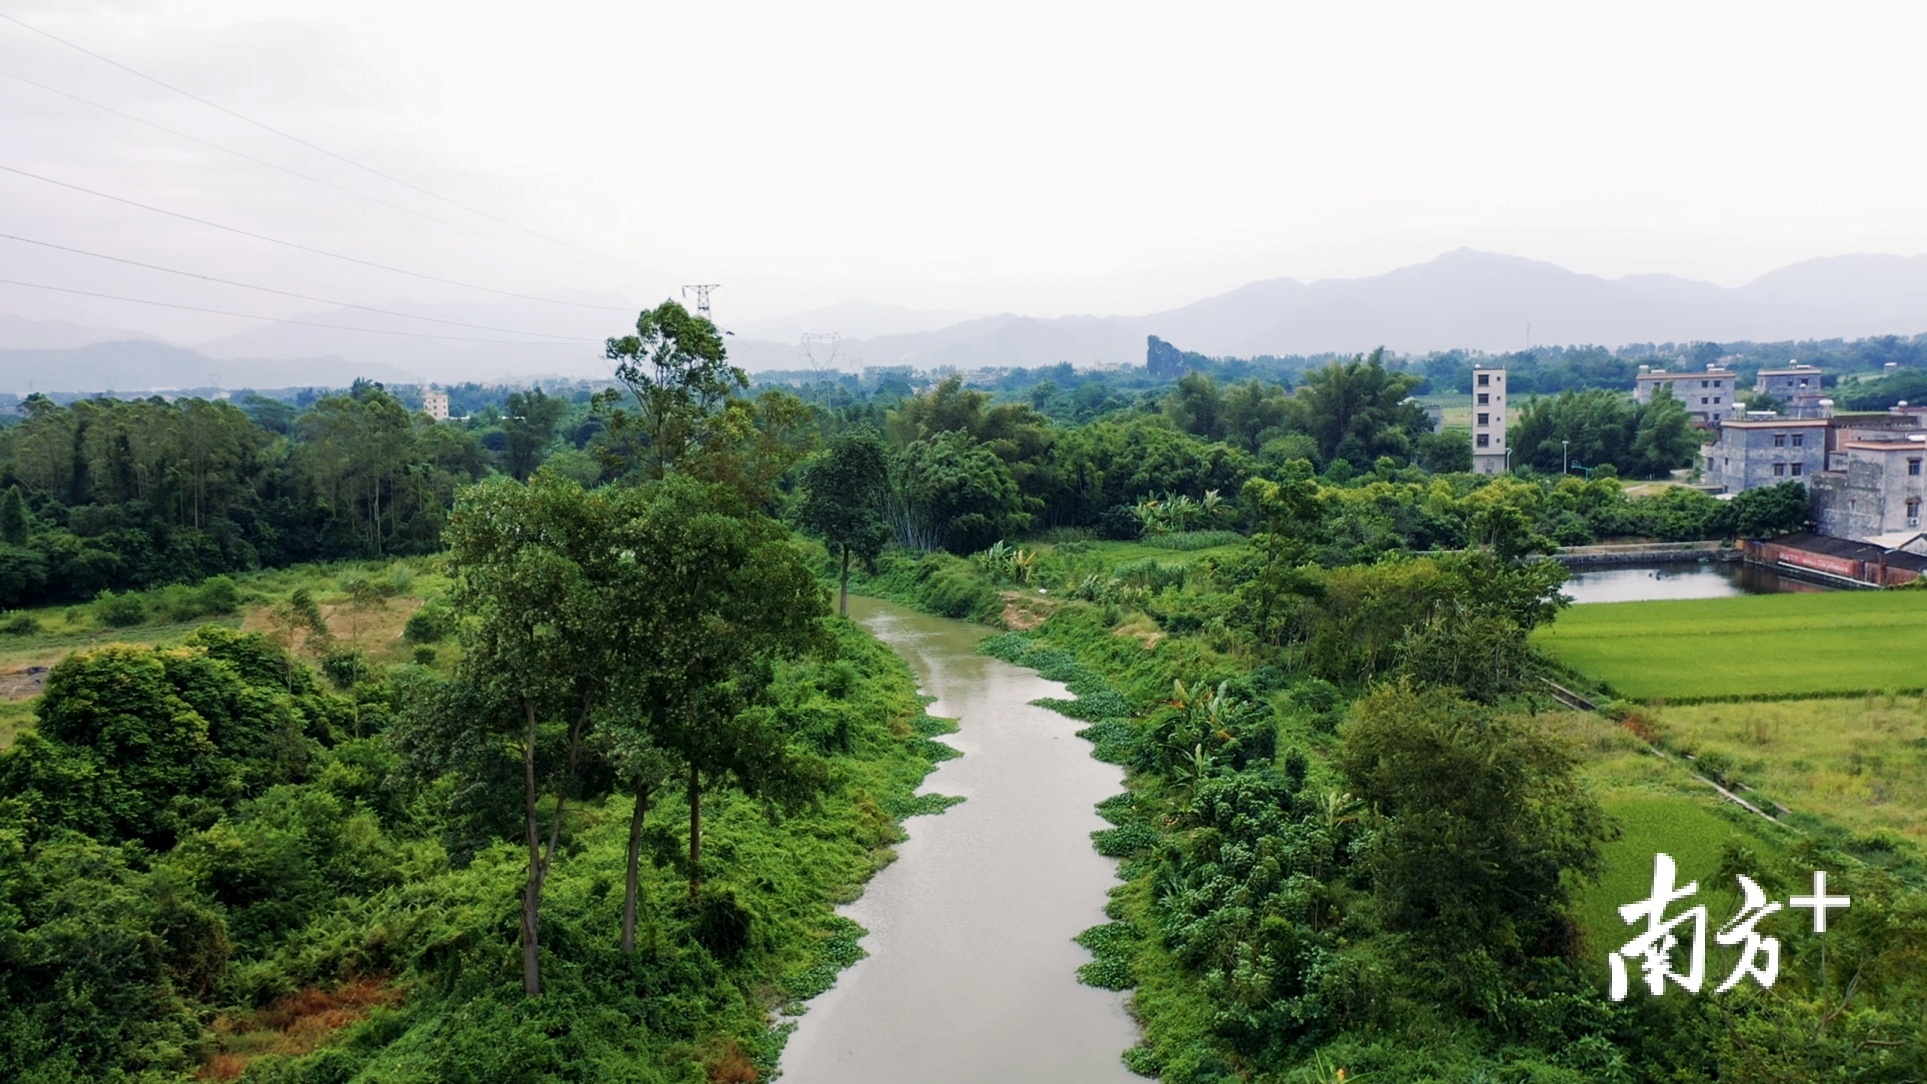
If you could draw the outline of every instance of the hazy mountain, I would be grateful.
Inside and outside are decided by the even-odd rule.
[[[493,381],[541,372],[575,377],[607,375],[609,366],[603,359],[604,339],[632,331],[638,310],[609,295],[571,295],[548,302],[511,298],[478,302],[430,304],[391,302],[378,307],[429,318],[418,320],[346,308],[326,309],[298,316],[307,323],[271,322],[228,337],[196,344],[201,353],[220,358],[285,358],[332,356],[383,365],[415,382]],[[321,327],[316,324],[373,329],[378,333]]]
[[[1618,345],[1635,342],[1769,340],[1927,333],[1927,257],[1849,256],[1804,261],[1733,288],[1657,273],[1610,279],[1571,272],[1550,263],[1461,249],[1419,265],[1358,279],[1260,281],[1174,309],[1142,316],[1040,318],[1007,314],[972,318],[854,302],[774,320],[726,321],[733,360],[753,372],[808,367],[797,346],[803,332],[843,334],[833,359],[823,350],[814,365],[849,370],[868,365],[940,367],[1143,364],[1146,335],[1157,335],[1188,351],[1237,356],[1364,352],[1381,345],[1408,354],[1460,347],[1499,351],[1546,343]],[[156,343],[114,342],[53,355],[16,350],[0,354],[4,388],[135,388],[196,386],[216,372],[230,386],[345,383],[355,375],[406,381],[503,380],[536,374],[606,377],[601,340],[629,329],[635,309],[617,297],[583,296],[562,305],[512,299],[456,305],[386,307],[510,332],[436,325],[351,310],[317,312],[314,321],[449,337],[378,336],[277,322],[185,352]],[[17,320],[0,324],[0,336],[38,334],[49,345],[69,345],[84,329]],[[527,333],[565,336],[566,342],[476,343],[460,339],[518,337]]]
[[[1498,351],[1545,343],[1621,345],[1632,342],[1774,340],[1927,333],[1927,257],[1849,256],[1796,263],[1735,289],[1668,275],[1639,275],[1613,279],[1575,273],[1542,261],[1458,249],[1425,263],[1376,276],[1305,283],[1289,279],[1261,281],[1175,309],[1139,317],[985,318],[930,332],[845,343],[844,352],[870,365],[1036,366],[1058,362],[1142,363],[1145,336],[1155,334],[1185,349],[1216,355],[1301,354],[1367,351],[1379,345],[1410,354],[1459,347]]]
[[[153,340],[153,336],[130,330],[86,325],[65,321],[45,321],[4,314],[0,314],[0,350],[59,349],[110,341]]]
[[[211,358],[194,350],[151,341],[121,341],[62,349],[0,350],[0,391],[24,395],[29,392],[161,391],[190,388],[270,388],[304,386],[344,387],[358,377],[398,383],[413,382],[408,373],[382,363],[327,357],[280,359]]]
[[[975,319],[973,314],[951,311],[931,311],[859,301],[852,301],[775,318],[723,320],[724,325],[737,337],[767,341],[798,343],[802,335],[835,333],[844,338],[865,339],[932,331]]]

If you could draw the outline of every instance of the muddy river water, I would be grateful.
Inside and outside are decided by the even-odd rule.
[[[1088,833],[1106,826],[1091,807],[1121,789],[1122,769],[1091,759],[1089,745],[1074,735],[1084,725],[1029,703],[1038,697],[1069,695],[1060,684],[974,651],[984,628],[853,597],[850,611],[910,664],[923,691],[938,698],[928,711],[959,720],[960,731],[943,738],[966,755],[943,763],[924,783],[924,790],[967,798],[941,815],[912,818],[898,856],[843,913],[869,929],[861,944],[870,955],[842,974],[833,988],[810,1002],[781,1059],[783,1084],[1065,1084],[1125,1084],[1136,1079],[1118,1059],[1137,1039],[1120,994],[1081,986],[1074,973],[1090,956],[1070,939],[1101,921],[1115,865],[1093,852]]]

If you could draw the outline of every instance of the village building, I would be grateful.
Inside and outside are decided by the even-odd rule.
[[[1509,454],[1506,442],[1506,420],[1507,412],[1506,370],[1502,368],[1474,368],[1473,373],[1472,461],[1474,473],[1493,475],[1505,473],[1509,468]]]
[[[1802,532],[1766,540],[1742,540],[1741,547],[1749,563],[1795,572],[1812,578],[1869,586],[1902,586],[1927,575],[1927,535],[1917,533],[1900,546],[1888,546],[1808,532]]]
[[[449,420],[450,401],[447,392],[436,390],[430,390],[423,393],[423,411],[437,422],[445,422]]]
[[[1704,372],[1669,372],[1642,365],[1635,381],[1634,398],[1641,405],[1650,403],[1659,388],[1664,387],[1670,390],[1674,398],[1681,402],[1696,424],[1706,427],[1718,426],[1723,420],[1739,414],[1739,405],[1735,398],[1738,388],[1737,373],[1709,364]]]
[[[1733,493],[1792,480],[1804,480],[1825,469],[1831,423],[1826,418],[1802,419],[1756,414],[1723,422],[1716,441],[1702,446],[1701,465],[1703,481],[1721,492]]]
[[[1921,532],[1923,499],[1927,499],[1927,431],[1867,433],[1859,439],[1846,439],[1828,455],[1828,470],[1814,476],[1809,486],[1814,498],[1814,521],[1820,533],[1878,544]]]
[[[1801,418],[1825,416],[1822,372],[1818,368],[1794,361],[1784,368],[1759,370],[1756,376],[1755,393],[1770,396],[1786,405],[1783,416]]]

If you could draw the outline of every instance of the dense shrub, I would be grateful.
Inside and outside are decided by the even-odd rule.
[[[111,591],[104,591],[96,601],[93,608],[95,619],[103,625],[113,628],[125,628],[142,624],[147,618],[146,608],[139,596],[134,594],[117,594]]]
[[[404,627],[403,635],[410,642],[419,645],[435,644],[443,640],[454,631],[454,615],[445,607],[437,603],[429,603],[410,616]]]

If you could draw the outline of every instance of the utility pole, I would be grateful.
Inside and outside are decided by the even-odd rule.
[[[1562,439],[1562,476],[1569,472],[1569,440]]]
[[[707,319],[712,319],[710,296],[712,291],[719,288],[721,284],[691,284],[682,286],[682,293],[685,298],[689,297],[691,291],[695,292],[697,315]]]

